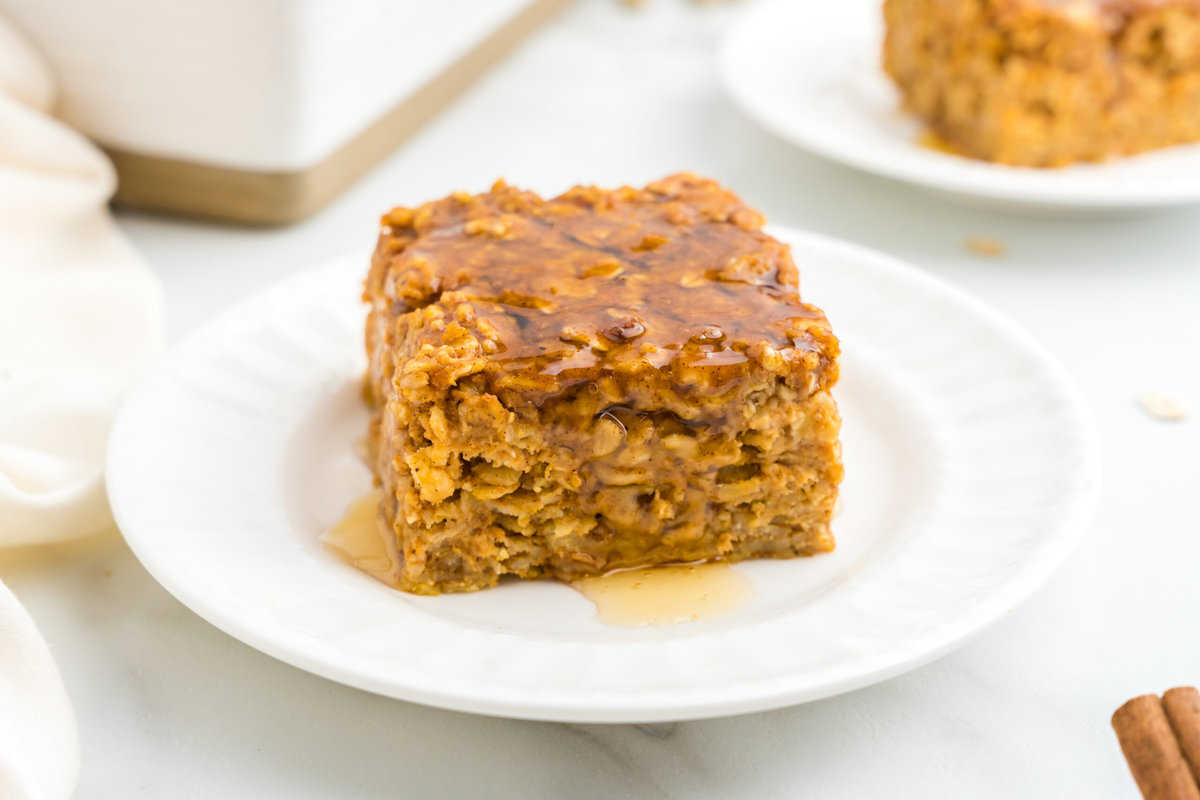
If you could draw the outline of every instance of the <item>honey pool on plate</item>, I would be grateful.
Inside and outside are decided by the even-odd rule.
[[[690,622],[722,616],[738,610],[750,599],[752,592],[750,581],[728,563],[712,562],[620,570],[601,576],[580,579],[569,584],[595,605],[600,621],[615,626],[659,626]],[[381,495],[376,488],[352,502],[343,517],[322,536],[322,541],[352,566],[389,585],[395,586],[396,557],[380,527],[377,510]]]
[[[597,577],[580,579],[571,585],[594,603],[601,621],[617,626],[667,625],[717,617],[736,611],[748,601],[752,593],[750,581],[727,563],[711,562],[624,570]]]
[[[338,553],[347,563],[385,583],[393,586],[396,567],[396,560],[380,528],[378,521],[378,505],[381,499],[381,490],[374,489],[352,502],[348,507],[343,517],[320,538],[323,542]]]

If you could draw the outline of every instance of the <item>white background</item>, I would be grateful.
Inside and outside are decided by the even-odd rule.
[[[548,194],[575,182],[640,183],[682,168],[705,173],[731,186],[775,222],[831,234],[897,255],[989,301],[1033,332],[1077,380],[1093,410],[1103,439],[1104,486],[1099,515],[1083,546],[1030,601],[956,653],[906,676],[852,694],[776,712],[669,726],[578,726],[496,720],[418,707],[335,685],[274,661],[208,626],[156,585],[115,535],[66,548],[8,556],[0,574],[35,616],[59,663],[82,727],[83,767],[79,797],[713,797],[1136,797],[1107,719],[1131,695],[1200,682],[1200,418],[1173,425],[1150,419],[1136,403],[1138,393],[1159,390],[1200,402],[1200,209],[1079,220],[993,212],[823,163],[772,138],[738,115],[717,85],[716,45],[741,6],[703,7],[663,0],[634,13],[609,0],[580,0],[340,200],[307,222],[281,230],[239,229],[124,213],[119,222],[159,272],[166,286],[171,338],[177,340],[226,305],[310,264],[353,250],[369,257],[378,216],[393,204],[414,204],[458,188],[481,192],[497,175]],[[1003,258],[981,258],[963,247],[972,234],[997,238],[1009,247]]]

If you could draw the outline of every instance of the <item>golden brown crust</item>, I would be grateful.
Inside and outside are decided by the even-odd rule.
[[[717,558],[799,555],[832,548],[828,525],[841,475],[837,410],[828,391],[837,380],[837,343],[822,312],[799,301],[796,270],[787,247],[761,232],[762,217],[714,182],[679,174],[639,190],[576,188],[549,202],[500,183],[485,195],[457,195],[413,209],[397,209],[386,215],[367,285],[368,396],[376,402],[370,437],[378,477],[384,489],[383,516],[401,543],[400,586],[416,592],[471,590],[494,584],[501,575],[578,577],[626,566]]]
[[[938,136],[963,155],[1014,165],[1058,166],[1078,161],[1095,161],[1200,139],[1200,4],[1193,0],[885,0],[884,68],[901,89],[905,106],[923,119]]]

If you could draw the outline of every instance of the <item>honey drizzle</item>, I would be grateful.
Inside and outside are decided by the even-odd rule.
[[[569,584],[595,604],[599,619],[606,624],[625,627],[642,626],[662,626],[696,621],[727,615],[743,607],[752,595],[751,582],[727,563],[711,562],[623,570],[596,577],[584,578]]]
[[[381,490],[373,489],[352,502],[342,518],[321,536],[321,541],[335,551],[350,565],[391,586],[396,586],[397,580],[398,562],[394,546],[385,535],[378,518],[378,509],[381,498]]]

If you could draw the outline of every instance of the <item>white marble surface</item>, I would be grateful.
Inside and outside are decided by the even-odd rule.
[[[1064,364],[1091,402],[1103,440],[1105,484],[1099,516],[1084,545],[1033,599],[954,654],[904,677],[844,696],[777,712],[651,728],[558,725],[479,718],[381,699],[287,667],[214,630],[156,586],[116,536],[4,558],[0,574],[39,622],[59,663],[79,716],[84,760],[79,798],[192,797],[746,797],[1136,797],[1107,721],[1112,710],[1131,695],[1199,682],[1200,526],[1195,497],[1200,474],[1200,417],[1172,425],[1147,418],[1135,401],[1142,391],[1166,390],[1200,404],[1200,209],[1104,219],[1050,219],[977,210],[812,159],[762,133],[738,116],[716,85],[713,56],[720,33],[739,8],[695,8],[678,0],[658,0],[642,12],[629,12],[611,0],[582,0],[332,207],[302,225],[280,230],[239,230],[124,213],[120,222],[166,282],[172,339],[177,339],[233,300],[329,255],[371,248],[375,217],[392,203],[419,201],[457,187],[481,190],[496,175],[551,193],[578,179],[638,182],[684,167],[724,180],[778,222],[832,234],[899,255],[986,299],[1028,327]],[[1003,258],[984,259],[963,248],[965,237],[996,236],[1010,248]]]

